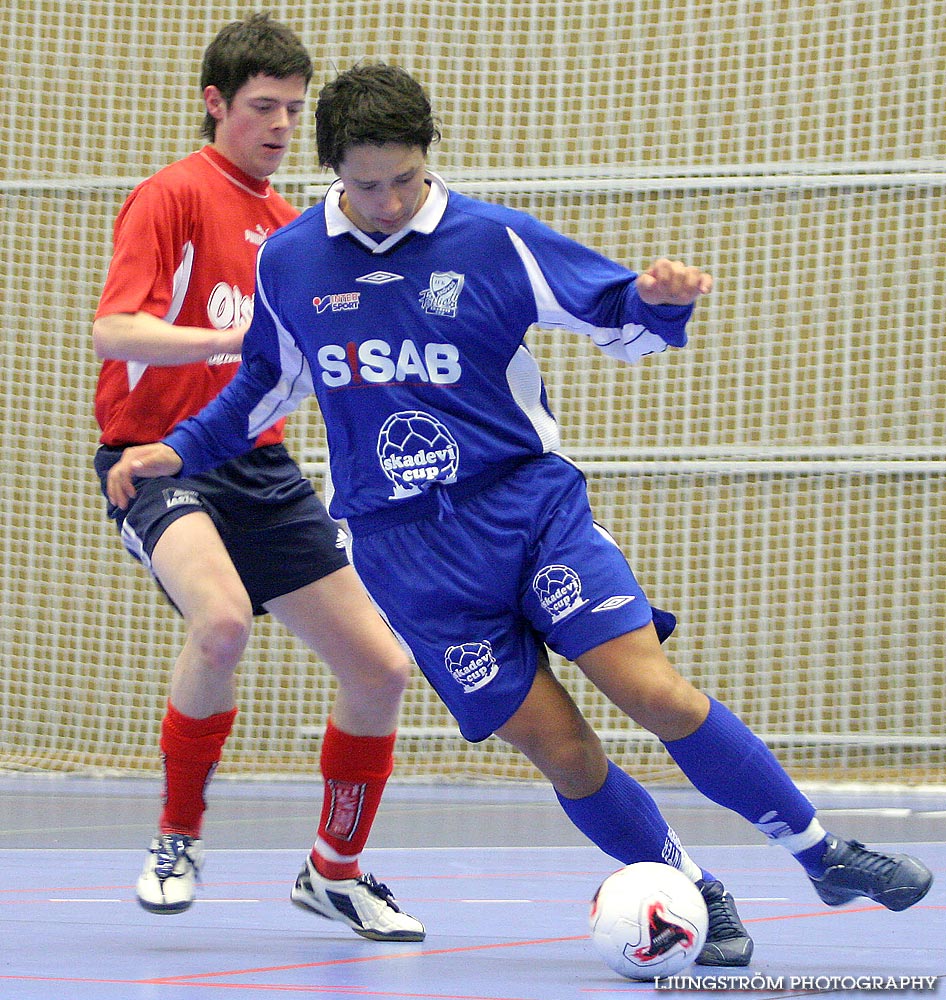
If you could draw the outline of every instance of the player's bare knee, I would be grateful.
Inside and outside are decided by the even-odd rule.
[[[399,702],[409,682],[411,667],[410,661],[405,657],[398,657],[373,665],[372,669],[357,672],[355,683],[364,691],[366,696],[380,704],[393,704]]]
[[[244,612],[236,606],[220,607],[212,613],[190,623],[188,641],[196,647],[200,661],[206,664],[209,669],[225,673],[233,673],[243,654],[252,629],[252,611]]]
[[[344,663],[330,660],[328,664],[340,687],[348,696],[359,704],[376,706],[379,711],[392,707],[397,708],[410,679],[412,663],[399,647],[389,655],[376,659]]]
[[[558,720],[562,725],[544,725],[527,732],[514,732],[505,727],[501,735],[525,754],[556,788],[570,795],[591,794],[600,783],[602,767],[606,767],[606,759],[599,738],[583,717],[577,715],[566,723],[565,719]]]
[[[639,692],[636,704],[629,707],[628,714],[636,722],[662,740],[673,740],[689,735],[699,727],[706,718],[709,704],[707,698],[687,681],[676,674],[645,687]]]

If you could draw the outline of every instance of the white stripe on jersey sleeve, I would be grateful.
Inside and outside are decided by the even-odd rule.
[[[621,328],[605,328],[597,327],[570,314],[560,305],[532,253],[523,241],[514,231],[507,227],[507,232],[512,243],[524,265],[536,300],[539,324],[548,327],[562,327],[589,337],[604,354],[632,364],[647,355],[665,351],[669,345],[660,337],[639,324],[628,324]]]
[[[174,275],[172,285],[172,297],[168,312],[161,318],[170,324],[174,324],[179,314],[189,288],[194,261],[195,250],[192,242],[188,241],[183,247],[182,260]],[[143,362],[129,361],[126,366],[129,387],[129,391],[133,391],[149,366]]]

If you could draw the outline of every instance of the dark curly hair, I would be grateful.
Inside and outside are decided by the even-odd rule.
[[[403,69],[381,63],[356,65],[322,87],[315,111],[317,148],[320,165],[335,168],[342,163],[349,148],[356,145],[367,144],[379,145],[391,143],[420,148],[426,157],[430,144],[440,141],[441,136],[437,120],[432,116],[430,102],[422,86]]]

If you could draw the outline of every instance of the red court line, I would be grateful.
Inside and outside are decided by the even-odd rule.
[[[222,971],[139,981],[143,983],[165,984],[200,981],[227,976],[240,976],[315,968],[434,956],[563,943],[586,940],[588,935],[582,935],[452,947],[448,948],[415,950],[329,960],[318,962]],[[780,914],[746,919],[743,923],[755,923],[836,916],[848,914],[885,911],[883,906],[876,904],[870,906],[838,908],[808,912]],[[926,906],[914,908],[937,910],[945,908],[938,906]]]
[[[304,985],[212,982],[222,977],[241,976],[330,967],[344,965],[498,949],[560,943],[584,940],[586,935],[541,939],[449,948],[402,952],[296,964],[137,980],[54,977],[26,977],[0,976],[0,982],[36,982],[140,986],[187,986],[223,989],[252,990],[259,992],[287,992],[409,998],[407,1000],[530,1000],[526,998],[458,994],[422,993],[359,988],[351,986]]]
[[[0,981],[48,983],[60,983],[135,986],[142,985],[176,985],[185,987],[248,990],[267,992],[287,992],[347,995],[407,998],[411,1000],[534,1000],[534,998],[519,998],[510,996],[486,995],[413,993],[398,991],[371,990],[348,986],[325,986],[316,984],[300,985],[271,985],[224,983],[197,983],[157,980],[133,980],[48,977],[16,977],[0,976]]]
[[[225,976],[235,976],[335,966],[412,958],[422,958],[431,956],[463,953],[551,944],[585,940],[587,935],[573,936],[475,945],[436,949],[425,949],[330,960],[319,962],[195,974],[177,977],[167,977],[136,981],[147,984],[156,983],[160,984],[179,983]]]
[[[748,918],[743,918],[743,924],[799,919],[832,917],[839,917],[852,914],[871,912],[888,912],[886,908],[879,904],[855,907],[833,908],[809,912],[800,912]],[[923,910],[932,910],[936,911],[946,909],[946,907],[939,905],[915,905],[909,909],[914,913]]]

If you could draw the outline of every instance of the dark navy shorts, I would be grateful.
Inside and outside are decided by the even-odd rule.
[[[214,470],[189,478],[136,479],[136,496],[124,511],[108,502],[108,516],[116,522],[125,548],[153,573],[150,556],[163,532],[175,519],[200,510],[210,515],[251,599],[255,616],[265,613],[265,602],[299,589],[349,564],[343,529],[332,518],[282,444],[258,448]],[[95,468],[105,492],[108,471],[119,459],[124,449],[102,446],[95,455]]]
[[[559,456],[547,455],[525,464],[476,494],[441,505],[440,510],[422,518],[367,532],[352,530],[353,562],[365,585],[471,742],[485,739],[513,715],[530,690],[543,644],[571,661],[607,641],[658,620],[620,548],[593,520],[582,472]]]

